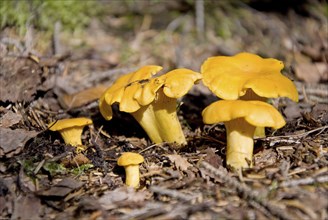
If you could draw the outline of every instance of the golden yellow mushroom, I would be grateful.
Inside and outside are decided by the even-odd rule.
[[[201,79],[201,74],[187,69],[176,69],[158,77],[151,77],[163,67],[155,66],[145,66],[134,72],[121,77],[101,96],[99,103],[100,111],[106,120],[110,120],[112,116],[111,104],[119,103],[119,110],[130,113],[139,123],[148,135],[152,142],[157,143],[167,142],[171,143],[175,142],[181,145],[186,144],[186,140],[176,113],[177,99],[186,94],[197,81]]]
[[[93,123],[91,119],[83,117],[79,117],[81,118],[77,118],[63,119],[53,122],[48,125],[49,130],[54,131],[59,131],[61,135],[64,140],[65,143],[75,147],[79,150],[83,149],[82,140],[81,142],[81,137],[83,130],[84,127]]]
[[[206,107],[202,112],[204,124],[212,124],[222,122],[225,124],[227,138],[226,163],[235,169],[246,168],[252,166],[253,146],[254,144],[253,139],[254,131],[257,126],[264,127],[271,127],[275,129],[281,128],[285,125],[285,121],[279,112],[271,105],[267,103],[259,101],[229,100],[222,100],[213,103]]]
[[[208,58],[202,65],[201,70],[204,85],[208,87],[213,93],[222,99],[229,100],[234,100],[238,99],[247,100],[254,100],[265,101],[269,98],[287,97],[296,102],[298,101],[298,93],[296,87],[292,81],[280,73],[284,66],[283,62],[275,59],[269,58],[265,59],[257,55],[243,52],[231,57],[227,56],[217,56]],[[264,128],[259,128],[257,132],[257,136],[265,136]]]
[[[127,152],[121,155],[118,160],[117,163],[119,166],[123,166],[125,170],[126,179],[125,182],[127,186],[130,186],[135,188],[139,187],[140,178],[139,165],[140,163],[144,162],[144,160],[143,156],[137,153]]]

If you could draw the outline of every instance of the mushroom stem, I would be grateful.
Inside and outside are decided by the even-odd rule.
[[[127,186],[130,186],[135,188],[139,187],[140,177],[139,169],[139,165],[129,165],[124,167],[125,169],[126,178],[125,182]]]
[[[225,123],[226,130],[227,136],[227,144],[226,163],[236,169],[252,167],[253,148],[254,144],[253,137],[255,129],[255,126],[250,124],[242,118],[238,118]]]
[[[82,145],[81,137],[83,130],[81,127],[73,127],[75,128],[71,128],[63,129],[59,131],[66,144],[69,144],[73,146],[77,146]]]
[[[265,127],[258,127],[258,125],[255,129],[254,133],[254,137],[261,138],[265,138],[266,136],[265,131]]]
[[[167,142],[170,143],[176,142],[178,144],[186,144],[186,140],[176,113],[176,107],[177,99],[168,97],[163,93],[163,89],[160,89],[157,94],[156,100],[155,100],[150,104],[146,106],[142,106],[138,111],[131,113],[147,133],[152,142],[157,143]]]

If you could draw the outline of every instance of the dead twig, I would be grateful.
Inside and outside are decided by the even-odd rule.
[[[254,201],[250,200],[249,203],[252,207],[258,210],[266,215],[269,219],[273,220],[274,219],[278,219],[270,213],[266,208],[262,206],[258,203]]]
[[[303,84],[305,83],[294,81],[296,82],[294,82],[300,95],[299,99],[311,104],[318,103],[328,103],[328,86],[325,84],[321,83]]]
[[[323,175],[325,176],[313,177],[309,177],[300,179],[296,179],[288,180],[283,182],[278,186],[283,187],[292,187],[302,185],[306,185],[318,183],[327,183],[328,181],[328,175]]]
[[[203,40],[205,31],[205,26],[204,5],[204,0],[196,0],[195,5],[196,23],[197,34],[199,39],[202,40]]]
[[[167,189],[159,186],[151,186],[150,189],[153,193],[157,193],[157,194],[169,196],[173,198],[179,199],[185,201],[190,201],[194,200],[197,196],[193,196],[182,193],[176,190]]]
[[[130,213],[126,215],[121,217],[120,219],[125,220],[135,219],[136,220],[141,219],[145,219],[163,214],[169,212],[171,209],[171,207],[167,205],[163,205],[162,203],[155,202],[147,204],[144,208],[138,210],[134,210],[130,212]]]
[[[28,111],[31,115],[31,117],[33,117],[35,121],[42,130],[46,130],[47,128],[47,127],[40,118],[39,114],[35,112],[33,108],[29,108]]]
[[[212,202],[205,202],[201,203],[192,205],[181,204],[177,205],[170,205],[173,206],[171,211],[166,213],[166,214],[158,216],[158,219],[188,219],[193,213],[200,212],[207,210],[214,205],[216,205]],[[213,215],[212,219],[216,219]]]
[[[66,151],[66,152],[63,153],[53,157],[54,158],[51,158],[47,161],[45,162],[56,162],[62,159],[63,158],[64,158],[68,155],[73,153],[71,152]]]
[[[236,191],[242,195],[240,196],[248,202],[248,203],[254,207],[254,202],[263,207],[268,211],[269,211],[271,215],[275,216],[280,219],[286,220],[293,219],[290,215],[280,208],[275,205],[272,204],[264,198],[259,196],[259,194],[257,191],[250,188],[246,185],[227,175],[227,173],[221,170],[217,169],[208,163],[204,161],[201,162],[201,167],[202,167],[211,173],[219,177],[219,178],[223,180],[222,182],[236,190]],[[265,211],[264,214],[268,214]],[[261,211],[261,209],[258,210]]]
[[[303,133],[290,135],[286,136],[276,136],[261,138],[255,138],[255,140],[269,141],[273,141],[273,143],[270,143],[270,146],[272,146],[276,143],[279,142],[291,142],[300,141],[297,139],[303,138],[315,132],[319,132],[318,134],[322,133],[324,130],[328,129],[328,125],[324,126],[314,129],[308,131]]]
[[[57,55],[62,53],[62,48],[59,35],[60,35],[61,27],[61,22],[59,21],[57,21],[54,26],[54,31],[52,40],[53,52],[54,55]]]
[[[149,146],[144,149],[143,149],[137,153],[139,153],[139,154],[149,150],[150,149],[151,149],[157,146],[162,145],[162,143],[158,144],[154,144]]]

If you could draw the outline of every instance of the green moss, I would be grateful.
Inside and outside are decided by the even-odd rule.
[[[71,168],[71,173],[73,173],[75,175],[80,175],[84,173],[85,171],[89,170],[89,169],[94,167],[93,164],[84,164],[76,168],[72,169]]]
[[[45,0],[14,0],[10,1],[3,1],[0,5],[0,27],[1,29],[7,26],[16,26],[21,34],[25,33],[26,27],[27,25],[31,25],[38,29],[45,30],[53,30],[54,25],[57,21],[61,22],[63,29],[66,29],[74,31],[83,28],[90,23],[92,17],[103,15],[103,10],[100,3],[96,1],[86,0],[82,3],[78,0],[67,0],[63,1]]]
[[[51,176],[55,176],[57,174],[65,174],[66,172],[66,168],[62,164],[54,162],[48,162],[43,165],[43,167],[44,169],[49,172]]]
[[[22,166],[26,175],[28,176],[32,176],[34,175],[34,171],[36,167],[36,164],[31,160],[24,160],[19,162]]]

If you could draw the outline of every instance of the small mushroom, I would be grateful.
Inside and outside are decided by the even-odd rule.
[[[243,52],[231,57],[223,56],[210,57],[202,64],[201,71],[203,78],[203,83],[215,94],[222,99],[229,100],[234,100],[238,99],[247,100],[254,100],[265,101],[269,98],[287,97],[296,102],[298,101],[298,93],[296,87],[292,81],[280,73],[284,66],[283,62],[275,59],[269,58],[264,59],[257,55]],[[265,136],[264,128],[257,128],[256,136]]]
[[[213,103],[206,107],[202,112],[204,124],[212,124],[222,122],[224,122],[226,129],[227,140],[226,159],[227,164],[236,169],[251,167],[252,165],[253,146],[254,144],[253,139],[254,131],[257,126],[264,127],[271,127],[275,129],[281,128],[285,125],[285,121],[279,112],[271,105],[267,103],[259,101],[229,100],[221,100]]]
[[[75,146],[79,150],[83,149],[82,140],[81,142],[81,137],[83,130],[84,127],[93,123],[91,119],[83,117],[78,118],[64,119],[63,119],[53,122],[48,125],[49,130],[54,131],[59,131],[66,144],[70,144],[71,146]]]
[[[201,79],[201,74],[187,69],[176,69],[158,77],[151,77],[155,71],[156,73],[162,68],[158,66],[145,66],[134,72],[121,77],[104,93],[99,102],[100,111],[106,120],[110,120],[112,116],[111,104],[119,103],[119,110],[130,113],[138,122],[146,132],[151,140],[155,143],[169,142],[170,143],[175,142],[181,145],[186,144],[186,140],[177,116],[176,108],[177,104],[177,99],[186,94],[194,84]]]
[[[144,162],[144,160],[143,156],[137,153],[128,152],[124,152],[118,159],[117,164],[124,167],[126,176],[126,180],[125,182],[127,186],[130,186],[135,188],[139,187],[140,177],[139,168],[139,164],[143,162]]]

